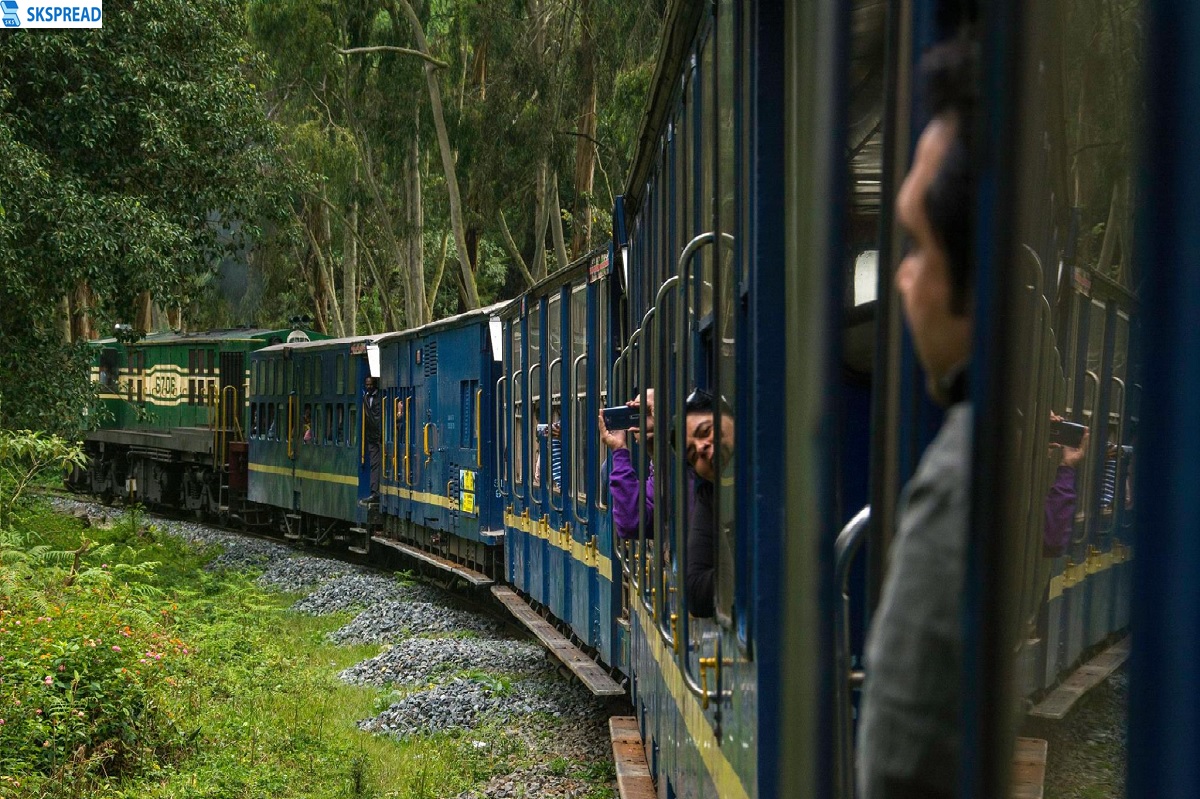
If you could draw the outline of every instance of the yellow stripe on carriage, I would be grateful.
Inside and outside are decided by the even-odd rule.
[[[283,467],[251,462],[248,467],[248,471],[285,476],[294,476],[298,478],[315,480],[345,485],[357,486],[360,482],[356,475],[344,475],[328,472],[321,472],[299,469],[293,471],[291,467]]]
[[[1093,551],[1080,563],[1068,563],[1063,572],[1053,577],[1049,582],[1048,601],[1061,597],[1065,589],[1072,588],[1084,582],[1092,576],[1106,571],[1114,566],[1132,559],[1132,549],[1118,542],[1114,544],[1111,550],[1101,553]]]
[[[541,520],[533,520],[525,516],[506,512],[504,516],[505,525],[546,541],[552,546],[565,552],[575,560],[589,567],[595,567],[599,575],[611,583],[613,579],[612,559],[587,543],[576,541],[567,529],[556,529]]]
[[[648,632],[646,638],[667,689],[682,717],[690,738],[695,744],[715,787],[717,796],[735,799],[748,799],[748,792],[723,751],[697,697],[687,689],[674,657],[674,651],[666,646],[662,638],[656,631],[656,625],[640,602],[633,602],[633,612],[638,615],[641,629]]]

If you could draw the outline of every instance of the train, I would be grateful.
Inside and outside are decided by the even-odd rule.
[[[1187,321],[1195,303],[1194,231],[1183,210],[1195,207],[1194,164],[1183,149],[1174,92],[1196,88],[1193,48],[1150,45],[1196,39],[1200,12],[1160,0],[1102,5],[1096,0],[983,5],[963,0],[826,0],[781,4],[747,0],[667,3],[663,37],[629,176],[613,210],[612,240],[512,299],[409,330],[337,339],[302,330],[230,330],[95,342],[94,374],[109,408],[86,438],[89,465],[71,474],[74,487],[192,510],[314,544],[343,545],[369,559],[399,553],[464,583],[488,588],[554,648],[596,693],[626,697],[658,797],[855,796],[852,768],[864,635],[879,598],[903,487],[941,421],[905,327],[891,273],[905,249],[892,206],[927,114],[920,88],[920,56],[938,41],[967,36],[982,52],[974,342],[969,395],[976,412],[969,580],[965,597],[961,796],[1003,796],[1011,789],[1015,719],[1050,696],[1083,664],[1137,630],[1132,659],[1129,795],[1190,796],[1200,777],[1177,737],[1196,738],[1196,713],[1180,660],[1164,653],[1191,650],[1163,619],[1168,590],[1194,598],[1197,555],[1194,503],[1181,503],[1196,467],[1176,449],[1197,439],[1186,399],[1196,383],[1196,346]],[[715,585],[711,619],[691,615],[685,569],[695,476],[682,445],[687,400],[699,389],[716,398]],[[612,464],[597,427],[601,410],[645,395],[655,390],[654,438],[643,415],[630,455],[643,482],[653,473],[653,517],[643,513],[634,538],[616,535],[607,480]],[[1049,541],[1046,506],[1061,466],[1048,437],[1054,415],[1087,427],[1090,437],[1075,470],[1064,542]],[[378,379],[381,428],[368,430],[363,384]],[[1180,624],[1195,623],[1196,602],[1171,607]],[[377,486],[372,479],[373,442],[381,461]],[[1162,145],[1142,151],[1139,135]]]

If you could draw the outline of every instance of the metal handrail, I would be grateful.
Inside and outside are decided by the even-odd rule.
[[[405,398],[405,452],[404,457],[405,479],[405,485],[411,487],[413,484],[411,463],[412,433],[412,420],[411,407],[413,398],[411,395]]]
[[[507,387],[508,376],[502,376],[496,381],[495,394],[495,421],[496,425],[494,437],[496,442],[495,451],[496,479],[497,487],[502,497],[507,497],[509,493],[506,488],[502,466],[502,451],[501,440],[507,443],[508,439],[507,430],[503,427],[502,408],[508,408],[507,394],[505,394],[505,402],[500,402],[501,392],[501,383]]]
[[[861,548],[870,522],[871,511],[869,504],[863,508],[843,527],[835,542],[835,578],[841,599],[835,606],[834,634],[835,638],[834,690],[835,694],[835,741],[837,765],[838,796],[848,799],[854,796],[853,755],[853,711],[851,688],[856,679],[852,664],[850,625],[851,611],[849,589],[849,578],[854,559]]]
[[[540,508],[544,505],[535,488],[545,488],[541,473],[542,459],[534,459],[536,436],[536,431],[538,420],[534,418],[534,408],[533,377],[535,369],[541,370],[543,364],[539,361],[535,363],[529,364],[526,373],[527,395],[528,408],[527,421],[527,440],[529,448],[529,499]],[[536,465],[538,474],[534,475],[533,470]]]
[[[392,451],[392,477],[399,484],[399,474],[398,470],[399,460],[398,456],[399,440],[398,414],[400,401],[398,397],[393,396],[392,407]]]
[[[510,478],[511,490],[514,498],[523,500],[527,499],[527,494],[522,494],[518,489],[523,487],[524,478],[528,472],[528,468],[524,469],[520,479],[518,479],[516,466],[521,446],[524,442],[521,432],[517,427],[514,416],[513,434],[510,449]],[[514,393],[517,388],[523,386],[525,371],[521,369],[512,373],[511,389]],[[527,406],[525,416],[528,416],[530,404],[527,397],[523,397],[521,401],[523,405]],[[513,404],[515,409],[516,402],[514,398]]]
[[[287,439],[286,437],[288,459],[295,459],[293,430],[294,424],[295,405],[297,398],[293,391],[288,398],[288,416]]]
[[[586,484],[586,470],[587,464],[585,458],[586,448],[582,446],[583,413],[580,408],[580,399],[586,399],[586,387],[581,393],[578,380],[580,362],[588,363],[588,356],[584,352],[573,361],[571,390],[573,397],[570,438],[571,448],[572,471],[570,484],[572,515],[581,526],[587,526],[586,516],[580,516],[578,505],[578,493],[574,477],[581,476],[580,482],[585,491],[583,505],[587,507]]]
[[[680,279],[677,285],[681,304],[676,323],[676,341],[682,346],[686,346],[687,290],[691,281],[687,270],[692,259],[701,248],[716,241],[716,232],[707,232],[694,237],[685,247],[678,260],[676,274]],[[676,646],[675,650],[678,666],[689,691],[706,703],[711,699],[720,697],[711,695],[690,672],[686,646]],[[685,643],[688,639],[687,629],[688,625],[686,579],[680,582],[678,593],[681,610],[679,636]],[[682,433],[685,428],[684,403],[678,402],[675,408],[674,428]],[[686,447],[679,445],[676,449],[676,461],[677,473],[686,474]],[[686,570],[687,558],[687,532],[680,537],[679,557]],[[722,233],[722,243],[732,245],[734,240],[731,234]],[[720,685],[720,662],[717,658],[715,681]],[[686,378],[685,370],[676,371],[682,380]],[[677,520],[686,518],[686,514],[676,513]],[[685,497],[679,496],[676,502],[684,503]],[[686,363],[686,355],[682,361]]]
[[[476,455],[477,467],[482,467],[481,421],[482,389],[477,389],[475,400],[475,423]]]
[[[1085,510],[1085,514],[1089,513],[1092,506],[1092,492],[1100,489],[1092,484],[1092,464],[1098,449],[1103,449],[1096,443],[1102,437],[1095,434],[1099,432],[1101,422],[1097,418],[1096,411],[1099,403],[1100,385],[1100,378],[1093,370],[1086,370],[1084,375],[1085,381],[1089,379],[1094,383],[1093,401],[1091,413],[1092,440],[1089,444],[1088,451],[1085,456],[1085,462],[1083,470],[1083,480],[1084,490],[1078,492],[1087,502],[1081,504]],[[1087,540],[1091,521],[1085,517],[1085,521],[1080,532],[1072,534],[1071,545],[1078,545]]]

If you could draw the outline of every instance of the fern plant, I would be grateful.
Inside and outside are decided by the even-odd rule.
[[[8,527],[13,509],[31,484],[40,476],[54,470],[61,470],[71,466],[84,466],[86,457],[80,445],[57,436],[29,430],[0,430],[0,529]]]

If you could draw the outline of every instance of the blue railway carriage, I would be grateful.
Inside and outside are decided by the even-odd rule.
[[[317,542],[346,536],[350,528],[365,529],[366,509],[358,502],[370,493],[370,476],[362,430],[361,397],[365,377],[372,372],[369,355],[375,345],[371,336],[282,343],[259,351],[250,356],[251,391],[247,425],[249,446],[249,507],[243,510],[247,522],[279,526],[287,537]],[[361,534],[352,544],[361,547]]]
[[[495,392],[502,354],[500,304],[451,317],[414,329],[378,337],[379,371],[384,399],[380,526],[373,527],[375,543],[390,546],[416,556],[432,555],[438,563],[478,584],[488,583],[498,571],[498,554],[503,543],[502,509],[497,484]]]
[[[800,70],[783,47],[782,34],[794,4],[722,2],[673,4],[631,174],[614,213],[614,238],[619,254],[611,404],[620,404],[649,388],[655,391],[654,445],[634,448],[633,459],[643,478],[654,475],[653,519],[642,519],[638,538],[615,546],[629,650],[623,667],[631,676],[631,698],[660,797],[745,797],[782,795],[776,739],[786,722],[778,704],[785,630],[795,621],[786,604],[787,591],[813,586],[784,569],[787,536],[812,540],[866,504],[873,296],[848,297],[853,317],[842,334],[854,344],[854,358],[825,373],[816,361],[805,381],[788,380],[788,357],[801,342],[821,340],[829,314],[820,282],[814,282],[802,304],[788,294],[785,224],[824,224],[846,193],[795,209],[783,183],[784,69]],[[698,389],[714,399],[715,479],[706,486],[687,463],[685,406]],[[787,450],[797,435],[829,443],[828,453],[807,477],[808,512],[785,526]],[[865,268],[870,264],[869,234],[878,225],[878,189],[856,193],[847,221]],[[867,105],[855,175],[863,186],[879,182],[878,101]],[[690,532],[699,494],[712,490],[712,551],[698,554]],[[711,594],[689,574],[693,560],[712,562]],[[839,413],[819,420],[811,413],[826,396]],[[803,657],[809,661],[828,653],[815,637]],[[791,312],[805,314],[794,330],[784,327]],[[828,493],[808,494],[827,480]]]
[[[589,254],[537,284],[502,312],[504,352],[503,370],[496,381],[497,407],[503,415],[496,455],[505,537],[504,580],[558,620],[583,647],[609,668],[625,667],[626,620],[621,621],[620,579],[614,555],[611,520],[607,505],[606,452],[599,441],[596,420],[610,398],[609,387],[616,288],[622,278],[614,272],[612,252],[607,247]]]
[[[1011,772],[1013,708],[1038,704],[1083,661],[1119,642],[1130,621],[1136,513],[1128,479],[1139,461],[1138,271],[1130,262],[1132,147],[1092,155],[1100,140],[1132,141],[1130,115],[1076,94],[1064,105],[1061,88],[1080,85],[1084,71],[1127,109],[1140,39],[1134,5],[1103,17],[1115,44],[1093,66],[1088,36],[1069,28],[1102,18],[1087,0],[1008,4],[1002,11],[950,0],[777,3],[721,1],[672,3],[632,171],[614,212],[615,280],[610,296],[613,361],[609,405],[654,388],[657,437],[634,457],[643,477],[654,474],[654,516],[636,541],[612,547],[621,585],[613,608],[629,643],[621,659],[660,796],[853,796],[854,717],[864,673],[863,637],[881,592],[905,485],[941,421],[905,325],[892,274],[905,255],[905,236],[891,209],[926,120],[916,64],[931,44],[968,32],[984,51],[981,181],[973,353],[967,383],[975,414],[973,517],[962,632],[970,670],[964,674],[964,795],[997,795]],[[697,388],[715,397],[717,476],[712,487],[715,574],[711,616],[696,617],[687,578],[690,522],[698,483],[681,446],[684,404]],[[539,401],[552,395],[546,323],[523,307],[514,322],[513,404],[523,466],[537,451],[524,416],[552,419]],[[1090,445],[1068,476],[1050,439],[1051,413],[1090,428]],[[509,576],[538,600],[557,608],[555,568],[535,560],[541,548]],[[515,510],[552,527],[559,522],[541,486],[515,484]]]

